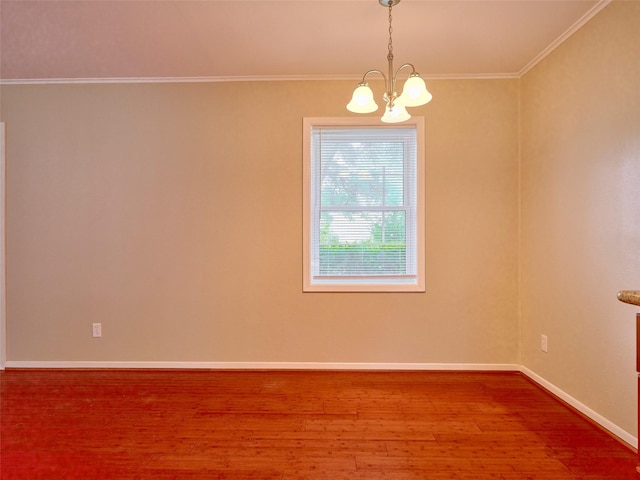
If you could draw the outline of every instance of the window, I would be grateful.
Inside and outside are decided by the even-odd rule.
[[[424,189],[423,118],[414,118],[401,124],[383,124],[376,118],[304,118],[304,154],[303,215],[304,291],[424,291]]]

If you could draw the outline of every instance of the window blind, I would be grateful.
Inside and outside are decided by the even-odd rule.
[[[311,134],[311,272],[314,282],[347,283],[374,283],[378,282],[413,283],[417,274],[417,244],[416,229],[417,187],[417,144],[415,124],[404,127],[313,127]]]

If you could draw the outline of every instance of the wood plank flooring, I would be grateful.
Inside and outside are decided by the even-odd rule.
[[[507,480],[538,479],[635,479],[636,454],[517,373],[437,372],[175,371],[79,370],[7,370],[0,373],[0,472],[1,480],[72,479],[146,480],[192,479],[271,480],[419,480],[492,479]]]

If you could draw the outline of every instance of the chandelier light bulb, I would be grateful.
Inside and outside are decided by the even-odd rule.
[[[375,111],[379,108],[374,99],[372,89],[365,83],[361,84],[354,90],[351,101],[347,105],[348,110],[355,113],[370,113]]]
[[[423,105],[431,101],[432,96],[426,87],[424,80],[417,74],[412,74],[406,81],[404,85],[402,94],[401,94],[400,99],[405,106],[410,107],[415,107]]]
[[[387,105],[384,116],[381,119],[382,122],[389,123],[399,123],[410,119],[411,115],[407,111],[405,107],[396,101],[393,106]]]

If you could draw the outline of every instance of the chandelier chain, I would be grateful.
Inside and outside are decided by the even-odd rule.
[[[389,56],[393,58],[393,53],[392,34],[393,30],[392,25],[392,10],[393,0],[390,0],[388,4],[389,8],[388,20],[389,22],[389,30],[388,28],[389,34],[388,48]]]

